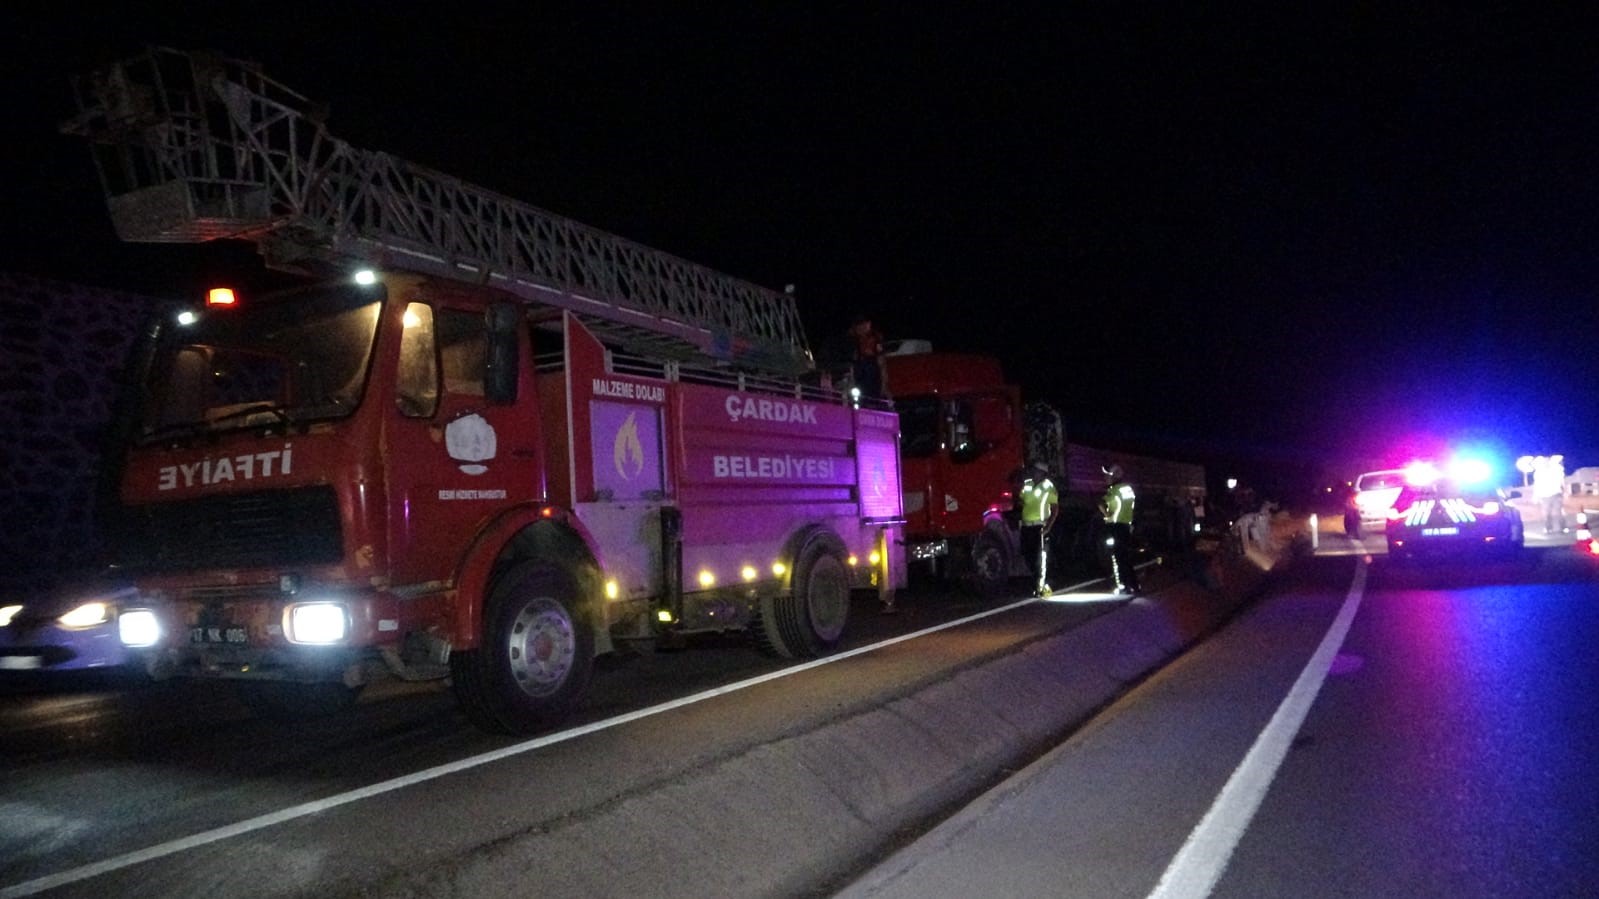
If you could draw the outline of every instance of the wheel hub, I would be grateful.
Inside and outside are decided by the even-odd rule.
[[[557,690],[573,670],[577,648],[575,626],[559,603],[548,599],[531,601],[523,608],[510,629],[507,650],[511,671],[521,689],[533,696],[546,695]]]

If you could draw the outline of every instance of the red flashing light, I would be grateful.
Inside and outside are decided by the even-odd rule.
[[[208,307],[227,306],[235,306],[238,300],[232,288],[213,288],[208,291],[206,303]]]
[[[1414,461],[1404,468],[1406,482],[1413,486],[1428,486],[1440,479],[1442,473],[1429,461]]]
[[[1586,548],[1589,554],[1595,556],[1599,556],[1599,539],[1592,539],[1587,542]]]

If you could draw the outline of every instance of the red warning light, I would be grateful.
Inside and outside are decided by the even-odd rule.
[[[230,288],[212,288],[207,293],[207,307],[224,306],[235,306],[237,301],[234,291]]]

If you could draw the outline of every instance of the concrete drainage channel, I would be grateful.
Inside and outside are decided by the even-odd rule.
[[[631,796],[568,823],[484,846],[443,866],[391,881],[376,891],[391,896],[492,895],[538,870],[545,895],[756,896],[824,895],[840,875],[870,863],[909,835],[973,798],[992,783],[1056,745],[1096,712],[1224,622],[1248,601],[1290,554],[1245,544],[1244,551],[1215,556],[1198,580],[1184,580],[1074,628],[812,731],[758,746],[648,792]],[[613,859],[599,882],[590,873],[595,857]]]

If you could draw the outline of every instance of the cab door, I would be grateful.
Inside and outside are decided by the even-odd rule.
[[[496,515],[515,505],[541,501],[544,482],[539,451],[539,417],[535,412],[526,330],[514,306],[463,308],[414,300],[406,304],[392,409],[388,410],[385,456],[389,473],[391,583],[398,587],[432,588],[452,577],[470,542]]]

